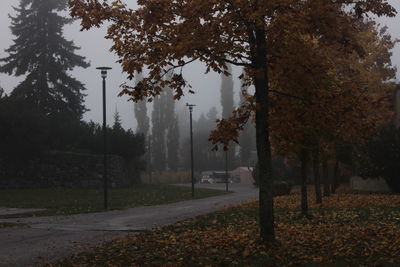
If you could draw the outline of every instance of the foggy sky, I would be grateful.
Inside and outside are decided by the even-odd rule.
[[[100,73],[95,68],[99,66],[109,66],[113,68],[108,74],[107,83],[107,123],[112,123],[114,113],[117,107],[121,117],[122,124],[126,129],[130,128],[135,129],[136,125],[133,108],[133,102],[129,101],[127,96],[117,97],[117,95],[120,90],[119,85],[126,81],[126,74],[123,74],[120,66],[116,63],[117,57],[108,51],[111,46],[111,42],[103,38],[105,34],[106,30],[105,26],[99,29],[92,29],[88,31],[81,32],[78,21],[64,28],[65,38],[74,41],[76,45],[82,48],[75,53],[85,56],[91,65],[88,69],[77,68],[72,71],[72,75],[87,86],[85,104],[90,111],[86,112],[84,116],[85,121],[92,120],[96,122],[102,122],[102,109],[101,80]],[[204,66],[199,63],[192,65],[185,69],[184,74],[197,93],[193,95],[189,94],[176,105],[181,106],[188,102],[197,105],[194,110],[194,117],[197,118],[202,112],[206,113],[212,106],[216,106],[220,111],[220,78],[219,74],[215,73],[204,74],[205,70]],[[11,21],[7,14],[14,14],[12,6],[19,6],[19,0],[0,0],[0,58],[5,58],[7,54],[4,50],[12,44],[13,37],[9,28]],[[379,18],[379,22],[384,25],[387,25],[393,38],[400,38],[400,13],[394,18]],[[4,74],[0,74],[0,85],[9,93],[19,82],[23,80],[23,77],[12,77]],[[235,92],[235,101],[237,102],[239,98],[239,92],[240,82],[237,78],[240,74],[240,68],[234,68],[233,72]],[[397,45],[393,52],[393,65],[400,67],[400,45]],[[400,12],[400,2],[396,0],[390,0],[395,8]],[[397,72],[397,81],[400,77],[400,69]],[[126,0],[126,2],[134,3],[137,1],[131,0]],[[133,9],[135,4],[130,4]]]

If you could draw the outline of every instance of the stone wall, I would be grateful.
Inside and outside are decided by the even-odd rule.
[[[86,154],[62,152],[51,152],[29,161],[16,167],[11,164],[6,164],[4,161],[0,161],[0,188],[27,188],[50,187],[87,188],[99,188],[103,186],[103,155]],[[110,187],[125,187],[140,182],[140,173],[133,161],[128,162],[120,156],[108,155],[108,179]]]

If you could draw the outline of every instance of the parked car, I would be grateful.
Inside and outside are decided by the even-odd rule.
[[[214,179],[212,178],[208,175],[204,175],[204,177],[203,175],[200,181],[201,184],[211,184],[215,183]]]
[[[207,172],[203,173],[200,183],[205,184],[221,183],[225,183],[226,181],[226,173],[223,171],[210,171],[212,172]],[[233,179],[231,177],[230,173],[228,173],[228,183],[233,183]]]

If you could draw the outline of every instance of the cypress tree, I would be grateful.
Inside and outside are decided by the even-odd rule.
[[[63,36],[63,27],[73,21],[59,15],[59,12],[65,10],[67,6],[67,0],[21,0],[18,8],[14,8],[18,14],[14,17],[10,17],[12,21],[10,28],[15,37],[14,42],[6,51],[9,55],[0,61],[6,63],[0,67],[0,72],[18,76],[26,75],[25,79],[12,91],[11,97],[22,101],[35,111],[48,116],[61,113],[71,118],[80,120],[86,110],[83,103],[84,94],[81,92],[85,90],[84,85],[67,73],[75,67],[89,67],[84,57],[75,54],[75,50],[80,49],[71,41],[66,40]]]

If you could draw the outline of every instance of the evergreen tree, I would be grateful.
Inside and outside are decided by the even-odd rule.
[[[115,130],[119,130],[123,129],[122,126],[119,111],[118,113],[117,107],[116,109],[113,116],[114,117],[114,121],[112,129],[113,128]]]
[[[134,104],[134,108],[135,116],[137,123],[137,128],[136,132],[139,133],[144,134],[142,135],[147,136],[149,131],[149,118],[147,114],[147,104],[145,99]],[[143,78],[142,73],[138,73],[136,77],[136,85],[138,85],[142,79]]]
[[[14,8],[17,12],[16,16],[12,18],[11,31],[15,37],[14,42],[6,51],[9,55],[0,61],[6,63],[0,67],[0,72],[18,76],[26,75],[25,79],[11,92],[11,97],[22,101],[35,111],[47,116],[61,113],[69,118],[80,119],[85,111],[83,96],[85,88],[83,84],[68,74],[74,67],[88,67],[84,57],[74,54],[78,47],[71,41],[66,40],[63,36],[63,27],[73,21],[59,15],[59,11],[66,10],[67,0],[21,0],[18,8]]]

